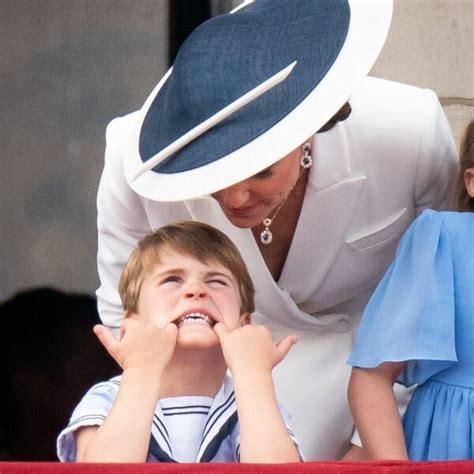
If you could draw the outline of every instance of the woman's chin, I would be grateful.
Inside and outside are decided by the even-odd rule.
[[[256,217],[258,218],[252,217],[238,217],[231,215],[227,215],[228,220],[236,227],[241,228],[252,228],[257,226],[261,224],[264,218]]]
[[[222,207],[221,208],[229,221],[235,226],[239,228],[252,228],[261,224],[271,211],[271,207],[267,209],[267,206],[259,205],[258,208],[252,209],[245,211],[240,212],[238,211],[233,211],[229,209]]]

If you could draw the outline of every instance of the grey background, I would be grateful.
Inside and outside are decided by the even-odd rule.
[[[168,0],[0,0],[0,43],[1,59],[0,82],[1,111],[0,146],[1,153],[0,190],[0,273],[2,277],[0,300],[24,288],[48,284],[64,289],[92,293],[98,285],[95,260],[96,250],[96,193],[102,167],[105,127],[112,118],[137,109],[166,69],[167,43]],[[373,70],[374,75],[434,89],[440,97],[457,140],[466,123],[474,116],[473,49],[474,0],[396,0],[393,23],[387,42]],[[227,0],[215,0],[219,8],[240,2]]]
[[[95,263],[96,247],[96,218],[95,197],[102,167],[105,127],[112,118],[138,108],[156,82],[166,70],[168,1],[164,0],[0,0],[0,44],[2,53],[0,87],[2,125],[0,143],[2,168],[1,173],[1,239],[0,256],[2,281],[0,298],[7,297],[21,288],[46,284],[70,290],[93,292],[98,282]]]

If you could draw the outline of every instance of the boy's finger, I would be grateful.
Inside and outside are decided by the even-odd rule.
[[[286,356],[292,347],[298,340],[297,336],[293,335],[289,335],[284,338],[276,343],[275,348],[273,362],[273,367],[279,364]]]
[[[101,343],[113,358],[115,354],[118,342],[113,335],[109,328],[102,325],[95,325],[93,329],[94,332]]]
[[[175,337],[175,338],[177,337],[178,329],[175,323],[168,323],[165,328],[165,331],[170,335]]]
[[[214,325],[213,329],[217,336],[218,336],[219,340],[224,336],[230,332],[230,331],[224,323],[219,322]]]

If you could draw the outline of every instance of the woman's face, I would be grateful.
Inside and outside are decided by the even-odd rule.
[[[301,150],[298,148],[274,164],[251,177],[234,185],[217,192],[212,195],[218,202],[224,213],[233,225],[242,228],[251,228],[261,224],[264,219],[270,216],[277,207],[289,194],[299,176]]]

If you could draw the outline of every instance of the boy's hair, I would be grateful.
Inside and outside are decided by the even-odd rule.
[[[122,273],[119,284],[119,293],[125,311],[138,312],[138,303],[142,284],[145,277],[160,260],[161,252],[166,248],[171,249],[179,253],[192,257],[201,262],[217,261],[231,272],[237,281],[240,295],[240,314],[251,313],[255,310],[254,299],[255,292],[253,283],[243,260],[237,248],[229,238],[221,231],[209,225],[194,221],[181,221],[160,228],[142,239],[130,256]]]
[[[466,169],[470,168],[474,168],[474,120],[472,120],[466,128],[461,144],[460,151],[460,170],[456,187],[455,204],[456,209],[460,211],[469,211],[474,212],[474,199],[468,194],[465,183],[464,176]]]

